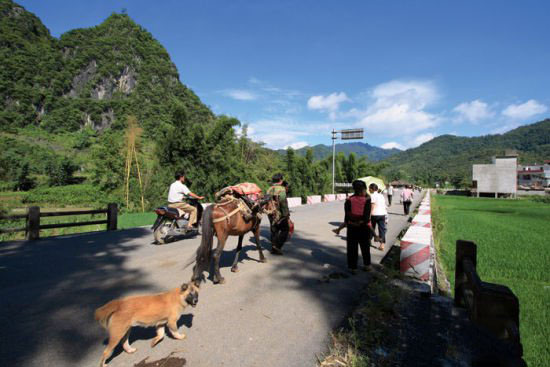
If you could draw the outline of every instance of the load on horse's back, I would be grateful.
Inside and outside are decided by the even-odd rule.
[[[237,272],[240,252],[242,248],[242,241],[245,234],[252,231],[255,238],[256,247],[259,252],[261,262],[266,262],[260,243],[259,231],[262,213],[272,211],[271,196],[261,197],[261,189],[254,183],[244,183],[238,185],[226,187],[216,193],[216,202],[206,208],[203,214],[201,244],[197,250],[195,267],[193,273],[193,280],[200,280],[204,270],[208,270],[211,260],[214,259],[214,273],[213,277],[214,283],[225,283],[219,269],[219,261],[228,236],[239,236],[234,260],[231,268],[231,272]],[[218,239],[218,245],[212,254],[213,238],[215,234]],[[254,196],[258,200],[253,200]]]

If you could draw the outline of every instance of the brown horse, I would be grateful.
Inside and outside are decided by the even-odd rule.
[[[254,234],[256,246],[259,252],[260,262],[266,262],[260,242],[260,225],[261,219],[254,214],[252,219],[246,221],[239,207],[244,204],[239,200],[232,198],[228,198],[222,202],[211,205],[206,208],[203,214],[202,223],[202,235],[201,242],[196,254],[196,262],[193,272],[193,280],[200,281],[203,271],[208,269],[212,259],[214,260],[214,271],[213,282],[223,284],[225,281],[220,272],[219,267],[219,261],[228,237],[231,236],[239,236],[234,260],[231,269],[232,272],[238,272],[238,263],[244,235],[250,231]],[[266,195],[259,202],[259,209],[260,213],[266,213],[270,214],[274,209],[276,204],[270,195]],[[215,234],[218,239],[218,245],[212,255],[213,238]]]

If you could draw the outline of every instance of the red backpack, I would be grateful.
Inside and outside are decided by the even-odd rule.
[[[351,205],[350,219],[354,220],[355,221],[360,221],[364,219],[364,212],[365,204],[367,200],[367,196],[358,196],[354,195],[349,198]]]

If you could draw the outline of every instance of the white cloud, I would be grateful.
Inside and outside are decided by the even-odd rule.
[[[248,101],[255,100],[259,98],[259,97],[255,92],[247,90],[239,89],[229,89],[221,91],[223,95],[237,100]]]
[[[404,146],[396,142],[388,142],[382,145],[381,146],[382,149],[391,149],[395,148],[397,149],[404,150],[405,148]]]
[[[306,144],[307,137],[323,135],[327,135],[325,144],[331,144],[330,133],[331,129],[342,129],[347,126],[339,123],[324,124],[320,124],[316,121],[310,121],[296,120],[287,116],[282,115],[267,119],[263,119],[248,123],[249,126],[248,135],[252,140],[265,143],[268,148],[275,149],[281,149],[301,143]]]
[[[319,96],[313,96],[309,98],[307,104],[309,109],[327,110],[328,111],[333,112],[338,110],[341,103],[345,102],[350,100],[344,92],[338,93],[333,93],[327,96],[317,95]]]
[[[433,139],[435,136],[431,133],[425,133],[427,134],[422,134],[417,136],[417,137],[412,140],[412,145],[410,146],[414,147],[418,146]]]
[[[433,105],[440,97],[436,87],[431,81],[391,81],[377,86],[369,93],[370,103],[364,111],[353,109],[341,115],[360,117],[356,125],[364,128],[371,133],[387,136],[395,136],[410,135],[423,130],[434,127],[438,124],[440,117],[425,110],[429,106]]]
[[[516,123],[512,123],[510,124],[506,124],[492,130],[491,129],[491,134],[503,134],[520,126],[520,124]]]
[[[522,104],[512,104],[505,108],[502,112],[503,115],[514,119],[524,119],[546,112],[549,108],[533,99],[532,99]]]
[[[457,121],[461,121],[465,120],[473,123],[477,123],[481,120],[489,118],[494,116],[494,112],[491,109],[488,104],[480,100],[473,100],[475,101],[461,103],[452,110],[458,114]]]
[[[284,149],[291,148],[295,150],[305,147],[309,145],[307,142],[303,141],[299,141],[289,145],[285,146]]]

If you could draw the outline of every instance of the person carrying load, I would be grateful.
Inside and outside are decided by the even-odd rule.
[[[270,223],[272,248],[271,252],[278,255],[282,255],[282,248],[289,235],[290,229],[290,214],[288,206],[286,189],[283,185],[283,175],[279,173],[272,176],[272,186],[268,189],[267,194],[273,196],[277,202],[277,212],[275,216],[270,216]]]

